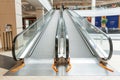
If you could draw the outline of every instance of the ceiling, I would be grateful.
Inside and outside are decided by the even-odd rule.
[[[66,6],[66,7],[73,6],[81,6],[82,7],[91,6],[92,2],[92,0],[53,0],[53,5],[54,7],[58,6],[58,7],[62,4]],[[97,6],[100,5],[98,6],[103,5],[114,3],[120,2],[120,0],[96,0],[96,4]]]
[[[66,7],[71,7],[78,6],[82,8],[89,7],[91,7],[91,4],[92,0],[49,0],[50,4],[55,8],[60,8],[60,7],[62,4]],[[22,6],[23,16],[26,16],[24,17],[29,16],[35,16],[36,14],[36,10],[38,9],[42,9],[42,6],[38,0],[22,0]],[[107,4],[118,3],[119,2],[120,4],[120,0],[96,0],[96,6],[107,5]]]
[[[36,17],[36,11],[38,10],[42,10],[43,8],[40,2],[38,1],[40,0],[21,0],[22,2],[22,11],[23,17]],[[51,3],[51,2],[50,1],[50,3]],[[45,11],[46,11],[46,10],[45,9]]]

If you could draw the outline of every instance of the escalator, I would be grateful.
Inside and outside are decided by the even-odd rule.
[[[15,71],[11,69],[11,70],[6,73],[5,76],[57,76],[64,76],[93,75],[101,76],[112,75],[120,75],[120,73],[115,70],[114,69],[111,65],[107,64],[107,62],[112,56],[112,43],[111,38],[94,26],[81,17],[73,11],[69,10],[62,11],[56,10],[55,11],[51,10],[50,12],[46,13],[46,15],[38,20],[31,26],[27,29],[15,37],[14,41],[13,42],[13,56],[16,61],[21,61],[25,64],[24,67]],[[63,63],[59,64],[59,60],[63,59]],[[70,67],[68,71],[66,70],[69,66]],[[53,69],[52,70],[52,65],[54,65]],[[56,68],[58,70],[55,70],[55,66]],[[103,46],[107,46],[106,48]],[[64,64],[64,60],[66,60],[65,62]],[[106,42],[105,43],[105,44],[102,43]],[[55,64],[58,63],[57,65]]]
[[[70,60],[69,47],[69,38],[68,34],[67,29],[63,15],[63,10],[61,7],[60,13],[60,17],[59,17],[57,29],[56,33],[55,42],[55,55],[54,62],[52,66],[53,70],[58,74],[55,75],[62,76],[60,75],[65,75],[71,68]]]
[[[25,76],[34,75],[55,75],[55,73],[52,69],[51,66],[53,62],[54,56],[55,38],[55,34],[57,26],[57,23],[59,15],[59,11],[55,10],[57,11],[51,11],[47,13],[44,17],[44,19],[41,19],[38,21],[36,23],[37,26],[34,25],[30,27],[35,27],[40,28],[37,33],[36,32],[34,39],[32,35],[33,41],[29,39],[30,40],[30,42],[28,41],[26,43],[26,44],[24,43],[23,42],[24,46],[23,46],[20,51],[17,47],[16,49],[16,47],[20,46],[22,44],[21,42],[15,42],[17,43],[15,49],[17,51],[14,53],[19,53],[15,55],[15,60],[19,60],[24,59],[24,62],[25,66],[23,68],[16,72],[10,70],[9,72],[4,75],[7,75],[12,76],[10,75],[22,76],[27,75]],[[31,38],[31,35],[28,35],[31,33],[31,29],[29,32],[27,29],[27,33],[25,33],[25,38],[24,38],[22,38],[26,40],[26,38],[29,37]],[[22,55],[21,53],[21,52],[25,46],[27,48],[30,48],[31,47],[31,49],[24,51]],[[20,41],[21,36],[20,35],[17,39],[19,38],[19,41]],[[32,33],[37,31],[37,28],[34,32],[33,30]],[[30,46],[30,43],[32,45],[35,44],[33,45],[35,46]],[[24,37],[24,35],[22,36],[23,37]],[[17,44],[19,43],[20,45]],[[29,45],[27,44],[29,43]],[[27,55],[26,53],[27,51]],[[20,53],[21,55],[19,55]],[[29,51],[31,52],[28,52]],[[27,45],[27,47],[26,46]]]
[[[111,59],[112,55],[112,50],[113,52],[112,46],[113,48],[111,38],[103,32],[93,25],[89,23],[86,19],[80,16],[73,11],[68,10],[70,11],[65,12],[65,17],[67,17],[65,21],[66,21],[67,27],[69,27],[68,33],[70,44],[70,56],[72,67],[71,71],[66,75],[98,75],[119,75],[119,71],[118,73],[112,66],[107,63],[107,61]],[[101,64],[102,62],[102,66]],[[79,47],[76,47],[77,46]]]

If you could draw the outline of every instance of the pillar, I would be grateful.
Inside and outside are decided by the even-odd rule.
[[[21,4],[21,0],[0,0],[0,17],[1,21],[0,22],[0,26],[4,28],[6,24],[11,24],[12,26],[13,36],[14,36],[20,32],[21,32],[22,28],[22,17]]]
[[[16,22],[16,26],[17,34],[21,32],[22,31],[23,31],[22,18],[22,11],[21,4],[22,6],[21,0],[15,0],[15,10]]]
[[[53,0],[51,0],[51,3],[53,7]]]
[[[44,7],[42,7],[42,15],[45,15],[45,11],[46,12]]]
[[[92,6],[91,4],[92,10],[95,10],[96,2],[96,0],[92,0]],[[93,15],[92,20],[92,24],[95,25],[95,17]]]
[[[12,30],[13,38],[19,33],[22,31],[22,17],[21,4],[21,0],[0,0],[0,28],[1,26],[3,33],[5,30],[5,25],[7,24],[11,24],[12,26]],[[1,46],[4,47],[4,45]]]
[[[119,21],[118,26],[119,31],[120,29],[120,16],[119,14],[119,18],[118,23]]]

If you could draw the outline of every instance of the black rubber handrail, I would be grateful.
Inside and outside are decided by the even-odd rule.
[[[12,42],[12,55],[14,60],[17,61],[19,60],[16,58],[15,49],[16,46],[15,45],[16,41],[18,37],[26,32],[33,26],[37,23],[38,23],[39,20],[45,16],[46,16],[53,10],[50,10],[50,11],[46,13],[43,17],[41,17],[28,27],[21,32],[15,36]]]
[[[105,61],[110,60],[113,54],[113,48],[112,39],[109,37],[111,36],[109,36],[98,28],[90,23],[86,20],[86,22],[92,26],[101,33],[107,38],[109,42],[110,48],[109,54],[107,58],[101,58]],[[80,15],[73,11],[73,12],[79,16],[79,18],[84,19],[84,18],[80,16]]]

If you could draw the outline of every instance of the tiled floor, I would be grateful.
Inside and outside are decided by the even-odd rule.
[[[113,55],[110,61],[109,62],[116,70],[120,71],[120,40],[112,40],[113,44]]]
[[[113,55],[112,59],[109,61],[109,64],[116,69],[116,70],[120,72],[120,55]]]
[[[36,76],[22,77],[24,76],[14,77],[16,76],[12,77],[6,76],[8,77],[0,77],[0,80],[120,80],[120,77],[119,76],[113,77],[115,76],[68,76],[70,77],[64,76],[57,77],[55,76],[40,76],[42,77],[38,76],[36,78]]]
[[[38,76],[36,78],[36,76],[22,77],[24,76],[20,77],[22,76],[17,77],[13,76],[15,77],[10,77],[6,76],[8,77],[0,77],[0,80],[120,80],[120,77],[119,76],[113,77],[115,76],[68,76],[70,77],[62,76],[58,77],[54,76],[40,76],[42,77]]]
[[[2,51],[2,50],[0,51],[0,60],[3,60],[7,62],[3,63],[3,61],[0,61],[0,63],[2,63],[2,64],[0,64],[0,76],[1,76],[7,72],[9,68],[6,67],[9,67],[9,65],[6,65],[9,64],[9,62],[10,60],[13,61],[13,59],[12,59],[12,54],[11,54],[11,51]],[[5,57],[4,59],[3,57]],[[5,60],[6,58],[7,60]],[[7,61],[8,61],[8,62]],[[12,64],[13,64],[13,63]],[[3,65],[4,64],[4,65]]]

